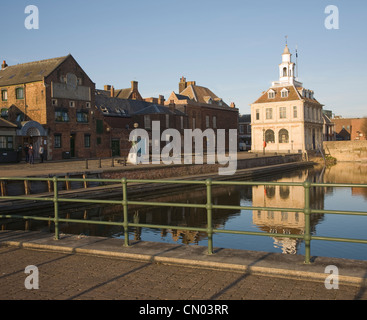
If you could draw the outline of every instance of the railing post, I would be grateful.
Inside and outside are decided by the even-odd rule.
[[[58,218],[59,220],[58,207],[58,180],[56,176],[54,178],[53,176],[54,192],[54,215],[55,233],[55,240],[59,240],[59,223]]]
[[[212,180],[207,178],[206,183],[207,202],[206,206],[207,212],[207,224],[208,244],[208,253],[209,255],[213,254],[213,234],[212,215]]]
[[[304,208],[305,222],[305,232],[304,236],[305,246],[305,264],[310,264],[311,250],[311,246],[310,248],[311,242],[311,235],[310,218],[311,214],[310,203],[310,191],[311,183],[309,182],[305,182],[303,186],[304,186],[305,204]]]
[[[122,200],[123,208],[123,212],[124,220],[123,224],[124,230],[124,246],[127,247],[129,246],[129,242],[128,225],[128,218],[127,191],[127,180],[128,179],[124,178],[120,181],[122,182],[123,196],[123,202]]]

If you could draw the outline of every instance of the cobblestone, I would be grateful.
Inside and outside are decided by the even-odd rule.
[[[292,300],[332,300],[367,299],[367,289],[354,285],[340,285],[339,290],[327,290],[322,282],[289,279],[249,274],[236,271],[226,271],[159,264],[148,262],[130,261],[125,259],[77,254],[70,254],[41,251],[10,247],[0,247],[0,299],[5,300],[95,300],[179,300],[250,300],[254,299],[269,300],[283,299]],[[36,265],[39,270],[39,289],[30,290],[25,288],[24,281],[28,275],[23,272],[27,265]]]

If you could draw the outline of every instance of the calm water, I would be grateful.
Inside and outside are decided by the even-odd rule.
[[[131,240],[150,241],[207,246],[207,238],[205,233],[180,230],[180,226],[206,227],[206,210],[182,208],[136,207],[129,208],[129,221],[134,222],[179,226],[175,229],[130,228],[129,232]],[[287,212],[277,212],[238,210],[213,210],[213,226],[219,229],[273,232],[280,234],[303,234],[305,225],[303,213]],[[297,208],[304,207],[303,187],[297,187],[241,187],[226,186],[213,188],[213,202],[217,204]],[[213,238],[215,247],[240,249],[291,254],[304,254],[304,244],[302,240],[256,236],[221,234],[215,234]],[[367,164],[356,164],[340,164],[325,170],[306,169],[296,171],[291,174],[271,177],[273,181],[290,182],[301,182],[305,181],[343,183],[367,183]],[[311,191],[311,207],[319,209],[367,211],[367,189],[357,188],[316,188]],[[323,214],[312,215],[311,228],[314,235],[362,239],[367,239],[367,217]],[[367,260],[367,244],[354,244],[339,242],[329,242],[314,240],[311,244],[311,255]],[[122,221],[122,206],[93,206],[88,208],[66,211],[62,215],[71,218],[86,218],[95,220]],[[72,224],[60,224],[60,231],[66,233],[116,237],[123,238],[123,230],[119,227]],[[205,189],[186,190],[148,199],[147,195],[135,198],[159,202],[206,203]],[[31,229],[53,230],[51,228],[32,221]]]

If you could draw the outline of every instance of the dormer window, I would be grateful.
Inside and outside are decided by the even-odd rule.
[[[283,88],[285,89],[282,89],[281,93],[281,97],[283,98],[287,98],[288,97],[288,93],[289,93],[287,89]]]
[[[275,98],[275,92],[272,90],[271,89],[268,93],[268,98],[271,99]]]

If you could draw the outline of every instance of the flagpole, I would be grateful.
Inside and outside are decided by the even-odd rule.
[[[298,82],[298,45],[296,45],[296,78]]]

